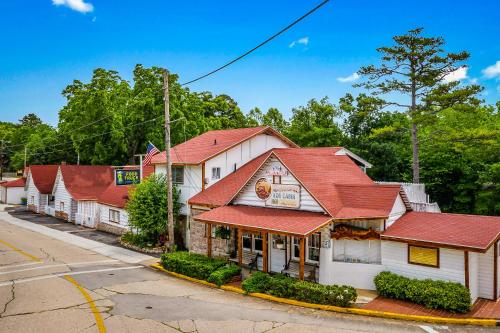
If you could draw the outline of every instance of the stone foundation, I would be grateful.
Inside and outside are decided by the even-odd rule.
[[[206,227],[205,223],[195,221],[191,219],[190,226],[190,252],[197,253],[205,255],[207,254],[207,243],[208,239],[206,236]],[[219,257],[228,258],[234,248],[234,232],[232,231],[229,239],[222,239],[216,237],[212,238],[212,257]]]
[[[112,225],[107,223],[102,222],[98,222],[96,226],[96,229],[99,230],[120,236],[121,235],[128,231],[129,230],[125,227],[116,225]]]

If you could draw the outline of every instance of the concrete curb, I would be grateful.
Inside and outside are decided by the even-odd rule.
[[[500,326],[500,321],[493,319],[459,318],[451,318],[430,316],[410,315],[388,312],[379,311],[356,308],[346,308],[334,306],[310,303],[282,298],[260,293],[247,293],[241,289],[233,286],[225,285],[221,286],[220,288],[216,285],[203,280],[200,280],[177,273],[166,270],[160,263],[150,264],[151,268],[164,272],[172,276],[192,282],[204,285],[213,288],[217,288],[262,299],[279,303],[309,308],[341,313],[353,314],[374,317],[389,319],[395,319],[409,321],[416,321],[437,324],[471,325],[478,326]]]
[[[148,260],[157,259],[157,258],[122,248],[105,244],[92,240],[84,238],[65,232],[53,229],[11,216],[11,215],[6,212],[0,211],[0,219],[10,224],[62,241],[109,257],[115,259],[122,261],[126,263],[135,264]]]

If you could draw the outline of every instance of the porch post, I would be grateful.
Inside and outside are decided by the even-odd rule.
[[[212,225],[209,223],[207,223],[207,256],[210,257],[212,256]]]
[[[268,237],[268,233],[264,232],[262,236],[263,256],[263,272],[268,272],[268,243],[267,241]]]
[[[242,238],[242,230],[243,229],[239,228],[237,230],[237,235],[238,257],[238,263],[241,267],[242,263],[243,257]]]
[[[304,274],[305,256],[305,239],[306,238],[302,237],[299,239],[300,251],[299,272],[299,278],[300,280],[304,280]]]

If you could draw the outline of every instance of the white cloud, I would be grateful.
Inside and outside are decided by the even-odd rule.
[[[358,80],[360,78],[359,74],[355,72],[355,73],[352,74],[348,76],[344,77],[338,77],[337,79],[338,81],[343,83],[348,82],[352,82]]]
[[[468,78],[467,74],[468,68],[465,66],[463,66],[452,72],[446,75],[443,79],[446,83],[454,82],[455,81],[459,81]]]
[[[482,72],[486,78],[490,78],[499,77],[500,75],[500,60],[493,65],[489,66],[482,70]]]
[[[92,4],[90,3],[84,2],[84,0],[52,0],[53,5],[60,6],[62,5],[70,8],[76,11],[83,13],[92,12],[94,8]]]
[[[290,48],[292,48],[296,45],[299,44],[303,44],[301,45],[307,46],[309,42],[309,37],[303,37],[295,41],[292,41],[289,45]]]

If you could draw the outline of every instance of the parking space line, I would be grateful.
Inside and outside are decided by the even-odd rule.
[[[15,264],[0,266],[0,270],[8,269],[13,268],[29,266],[43,264],[43,262],[31,262],[27,263],[19,264]]]
[[[42,262],[43,261],[39,258],[24,251],[7,242],[0,239],[0,243],[10,248],[14,251],[17,252],[22,255],[29,258],[34,261],[38,262]]]
[[[70,282],[79,290],[86,300],[90,307],[95,319],[98,330],[101,333],[105,333],[106,331],[105,325],[103,319],[92,298],[91,297],[83,287],[75,280],[70,276],[65,274],[64,278]]]
[[[118,260],[112,259],[114,260],[110,260],[92,261],[86,262],[66,263],[56,264],[39,266],[37,267],[20,269],[8,271],[0,272],[0,275],[3,275],[12,273],[16,273],[35,270],[53,268],[69,266],[95,265],[118,262]]]
[[[10,286],[13,281],[17,284],[25,283],[30,282],[47,279],[60,277],[68,274],[69,272],[63,272],[65,273],[52,274],[33,277],[7,281],[5,282],[0,282],[0,287],[5,286]],[[72,272],[70,273],[72,276],[76,275],[96,273],[125,270],[144,268],[146,266],[130,266],[126,267],[111,268],[96,270],[80,271]]]

